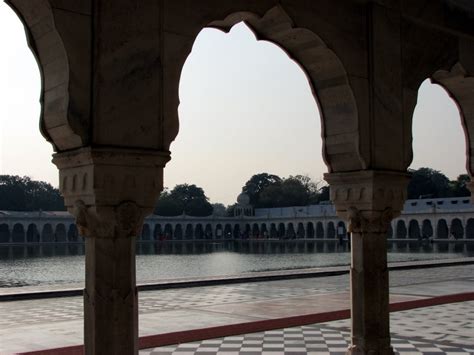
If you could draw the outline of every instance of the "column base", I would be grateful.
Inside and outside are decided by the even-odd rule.
[[[371,349],[367,350],[362,347],[355,345],[351,345],[347,350],[346,355],[393,355],[394,353],[393,348],[390,346],[385,348],[377,349]]]

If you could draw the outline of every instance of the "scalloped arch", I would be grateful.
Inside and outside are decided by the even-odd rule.
[[[295,27],[291,19],[279,4],[272,8],[261,17],[251,12],[236,12],[228,15],[225,19],[211,22],[208,26],[227,32],[236,24],[243,21],[254,31],[257,39],[272,42],[286,52],[288,56],[300,66],[306,75],[313,93],[318,105],[321,117],[321,132],[323,143],[323,158],[330,172],[338,172],[364,169],[366,165],[359,152],[359,126],[357,105],[345,68],[335,53],[313,32],[304,28]]]
[[[69,63],[64,44],[61,37],[56,29],[53,11],[49,2],[45,0],[6,0],[7,4],[13,9],[24,25],[29,47],[34,55],[40,71],[42,84],[40,101],[41,105],[40,128],[44,137],[53,144],[55,151],[59,151],[77,148],[82,146],[82,139],[75,131],[68,119],[69,99]]]
[[[457,104],[461,119],[461,123],[464,131],[466,143],[466,168],[468,173],[472,176],[474,176],[474,95],[474,77],[468,75],[463,66],[458,62],[449,70],[440,70],[434,73],[431,78],[431,82],[442,86],[453,100]]]

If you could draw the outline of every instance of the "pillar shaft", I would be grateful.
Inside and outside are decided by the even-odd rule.
[[[392,219],[399,215],[406,197],[406,186],[408,182],[408,177],[406,173],[400,173],[368,170],[359,172],[326,174],[325,179],[329,182],[331,191],[331,198],[335,205],[337,214],[349,223],[348,230],[351,234],[351,343],[347,354],[374,355],[392,355],[393,351],[390,345],[389,310],[389,288],[387,262],[387,233]]]
[[[390,346],[389,319],[389,288],[387,262],[386,239],[384,233],[352,232],[351,261],[351,339],[351,349],[355,353],[359,353],[358,349],[365,349],[360,353],[369,353],[374,350],[374,354],[392,354],[393,352]]]
[[[138,305],[135,275],[135,238],[95,238],[87,237],[85,242],[86,248],[86,287],[84,291],[84,337],[86,354],[133,354],[138,352]]]

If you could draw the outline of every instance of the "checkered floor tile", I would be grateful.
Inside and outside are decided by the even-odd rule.
[[[246,355],[257,354],[272,355],[321,354],[344,354],[350,342],[349,320],[342,320],[320,324],[262,332],[182,344],[140,351],[140,355],[176,355],[199,354]],[[474,355],[474,301],[470,301],[391,313],[392,345],[396,354],[403,355]]]
[[[242,335],[182,344],[139,351],[141,355],[159,355],[216,354],[229,355],[233,354],[246,355],[256,354],[271,355],[322,354],[344,355],[349,344],[350,333],[320,326],[314,325]],[[392,345],[396,354],[403,355],[442,355],[446,354],[455,355],[465,355],[474,354],[474,346],[472,349],[433,343],[393,337]]]

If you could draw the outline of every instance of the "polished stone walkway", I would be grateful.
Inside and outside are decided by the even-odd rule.
[[[231,355],[258,354],[269,355],[326,354],[343,355],[350,342],[349,320],[343,320],[299,327],[288,328],[214,339],[144,350],[140,351],[140,355],[161,355],[214,354]],[[392,345],[396,353],[402,355],[441,355],[445,354],[460,355],[474,354],[474,301],[449,304],[391,313]]]
[[[335,311],[349,308],[349,275],[261,282],[140,292],[139,296],[140,306],[140,336],[152,335],[210,327],[228,325],[324,312]],[[4,354],[76,345],[82,344],[82,297],[66,297],[49,299],[0,302],[0,353]],[[423,299],[429,297],[468,292],[474,292],[474,264],[426,269],[400,270],[390,272],[391,302]]]

